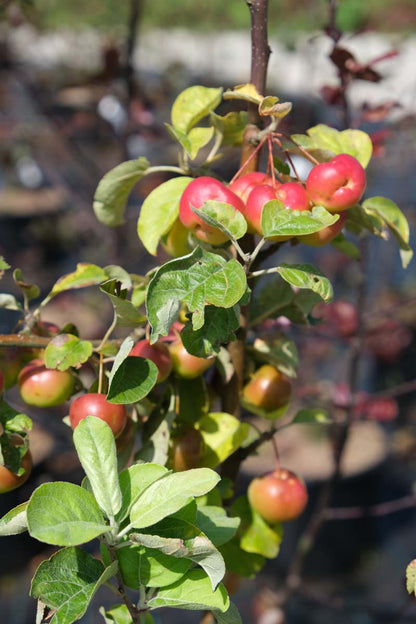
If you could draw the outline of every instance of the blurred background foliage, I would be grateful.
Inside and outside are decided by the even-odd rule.
[[[140,4],[143,11],[143,28],[177,28],[181,27],[204,30],[247,29],[249,24],[249,14],[244,0],[207,0],[203,2],[194,0],[142,0]],[[108,32],[124,28],[128,20],[130,2],[114,0],[35,0],[20,0],[27,11],[34,13],[33,17],[40,28],[80,28],[91,27]],[[364,29],[374,29],[380,32],[409,32],[414,30],[414,0],[340,0],[338,4],[338,23],[341,31],[356,31]],[[327,20],[327,0],[269,0],[270,28],[271,33],[279,34],[290,31],[311,31],[322,28]],[[7,0],[2,0],[0,6],[10,4]]]

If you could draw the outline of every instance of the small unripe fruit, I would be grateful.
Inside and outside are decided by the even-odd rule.
[[[273,524],[292,520],[296,518],[302,513],[306,506],[308,498],[306,487],[303,480],[294,473],[286,469],[279,469],[256,478],[250,483],[248,490],[248,498],[250,503],[254,510],[260,514],[267,523]]]
[[[170,457],[171,463],[174,471],[183,471],[198,467],[204,450],[204,442],[203,437],[199,430],[193,428],[189,428],[174,433],[171,439],[172,447],[171,446]]]
[[[267,412],[272,412],[281,408],[289,402],[291,393],[291,384],[288,378],[276,368],[266,363],[258,369],[244,387],[242,392],[242,396],[246,404],[251,405]]]
[[[172,368],[175,373],[181,377],[188,379],[193,379],[201,375],[212,366],[215,360],[212,358],[201,358],[193,355],[188,352],[180,339],[179,339],[169,344],[169,349],[172,361]]]
[[[39,407],[49,407],[63,404],[71,396],[74,386],[74,378],[70,372],[47,368],[42,360],[38,358],[33,360],[22,369],[18,377],[18,382],[20,393],[22,398],[27,404]]]
[[[71,403],[70,408],[69,416],[72,429],[75,429],[79,422],[89,416],[91,416],[99,418],[108,424],[116,438],[123,430],[127,421],[127,412],[125,406],[108,402],[104,394],[96,393],[88,393],[78,397]]]

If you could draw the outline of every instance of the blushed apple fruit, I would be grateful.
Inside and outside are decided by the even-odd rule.
[[[212,245],[221,245],[229,240],[227,236],[220,230],[205,223],[191,208],[198,210],[209,200],[214,200],[232,205],[236,209],[244,214],[244,205],[241,199],[237,195],[218,180],[214,178],[206,176],[202,176],[193,180],[186,188],[181,197],[179,209],[179,216],[180,220],[185,227],[193,233],[196,238]]]
[[[248,497],[251,507],[260,514],[264,520],[270,524],[289,521],[295,519],[302,513],[306,506],[308,498],[307,490],[303,479],[291,471],[281,468],[253,479],[248,488]]]
[[[306,190],[310,200],[313,204],[323,206],[329,211],[335,213],[343,211],[351,207],[360,200],[364,192],[366,185],[366,178],[365,171],[357,159],[350,155],[346,154],[339,154],[328,162],[316,165],[310,172],[306,180]]]

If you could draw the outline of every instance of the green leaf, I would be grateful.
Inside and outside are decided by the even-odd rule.
[[[284,102],[280,103],[279,98],[272,96],[268,96],[263,99],[259,105],[259,114],[262,116],[271,116],[277,119],[282,119],[290,113],[292,109],[292,102]]]
[[[141,464],[134,464],[127,469],[121,472],[119,476],[119,482],[122,495],[122,505],[117,517],[117,521],[121,522],[129,512],[131,506],[150,484],[158,480],[167,474],[168,470],[163,466],[157,464],[147,463]]]
[[[97,589],[116,573],[117,567],[116,562],[106,569],[100,561],[79,548],[66,548],[57,552],[49,559],[41,563],[32,581],[30,595],[40,600],[55,612],[49,624],[71,624],[82,617],[86,611]]]
[[[149,526],[174,513],[187,504],[194,497],[202,495],[209,491],[217,484],[220,479],[216,473],[206,468],[198,468],[178,473],[170,474],[153,483],[143,492],[132,506],[130,516],[131,523],[134,528],[141,528]]]
[[[319,408],[311,408],[298,411],[291,422],[291,424],[328,424],[334,421],[333,420],[326,410]]]
[[[282,263],[277,269],[282,278],[290,284],[298,288],[311,290],[322,298],[326,303],[330,302],[333,296],[332,286],[329,280],[317,269],[311,265],[307,264],[299,265]]]
[[[186,133],[202,119],[218,106],[221,100],[222,92],[222,88],[209,88],[202,86],[193,86],[186,89],[180,93],[174,102],[171,111],[171,120],[174,127]]]
[[[124,222],[124,214],[128,197],[136,183],[145,175],[149,165],[148,161],[145,158],[141,157],[135,160],[129,160],[118,165],[107,173],[100,181],[94,194],[93,209],[98,220],[105,225],[112,227],[120,225]]]
[[[202,507],[198,507],[196,522],[198,527],[211,541],[216,547],[218,547],[229,541],[235,534],[240,524],[240,519],[236,517],[229,517],[223,508],[214,506],[204,506]]]
[[[108,265],[104,267],[104,269],[110,281],[116,280],[115,281],[119,282],[121,288],[126,290],[130,290],[133,285],[133,281],[132,277],[125,269],[118,265]]]
[[[212,125],[222,136],[221,146],[238,146],[242,144],[248,117],[247,112],[243,111],[238,112],[231,112],[223,116],[218,115],[211,112],[210,121]]]
[[[335,223],[339,218],[339,214],[331,214],[323,206],[317,206],[313,207],[312,211],[298,211],[285,208],[283,203],[277,200],[273,200],[266,203],[263,208],[261,219],[261,225],[263,233],[266,238],[274,236],[301,236],[317,232],[322,229]]]
[[[259,94],[254,84],[250,83],[245,83],[247,84],[238,85],[231,90],[227,90],[223,95],[224,99],[235,99],[247,101],[259,105],[263,99],[263,96]]]
[[[209,405],[209,397],[205,381],[202,375],[194,379],[187,379],[179,377],[176,381],[176,390],[178,399],[179,411],[177,415],[177,421],[181,423],[192,425],[196,423],[202,416],[208,413]]]
[[[203,465],[213,468],[220,464],[240,447],[246,438],[249,432],[249,425],[246,423],[241,423],[238,419],[231,415],[226,413],[210,413],[200,419],[199,424],[199,429],[203,437],[205,446],[204,454],[201,460]]]
[[[416,597],[416,559],[413,559],[408,565],[406,569],[406,587],[409,594],[414,594]]]
[[[225,567],[223,557],[210,540],[204,535],[200,534],[194,538],[185,540],[178,538],[167,538],[155,535],[132,533],[130,539],[149,549],[157,549],[166,556],[189,559],[201,567],[207,574],[211,581],[213,592],[224,576],[225,572]]]
[[[274,335],[272,342],[266,342],[260,338],[256,338],[253,345],[255,357],[263,361],[265,361],[275,366],[276,368],[289,377],[296,378],[297,374],[298,360],[298,354],[296,345],[293,341],[283,334]]]
[[[60,482],[42,484],[33,493],[29,501],[27,512],[28,529],[31,536],[38,540],[49,544],[61,546],[72,546],[88,542],[109,529],[92,495],[81,487],[71,483]]]
[[[227,309],[211,306],[207,306],[205,310],[205,321],[203,327],[195,331],[191,323],[187,323],[181,333],[181,338],[186,350],[194,356],[206,358],[219,352],[222,343],[227,343],[235,340],[235,336],[234,332],[239,328],[240,321],[239,310],[239,306],[235,306]]]
[[[100,284],[108,279],[108,277],[104,269],[92,264],[80,263],[77,266],[76,271],[63,276],[56,282],[48,296],[41,304],[44,305],[51,299],[58,294],[71,289],[78,289]]]
[[[105,620],[105,624],[132,624],[131,616],[126,605],[120,604],[121,605],[116,605],[107,610],[102,607],[98,610]],[[154,621],[150,613],[146,613],[145,618],[143,624],[154,624]]]
[[[215,130],[211,127],[197,127],[191,129],[188,135],[190,146],[189,157],[193,160],[195,159],[201,149],[209,143],[212,138]]]
[[[117,325],[123,327],[134,327],[144,322],[146,319],[132,303],[126,299],[127,294],[127,290],[122,290],[118,293],[117,291],[119,283],[117,280],[112,280],[107,282],[101,286],[100,290],[106,294],[107,294],[111,301],[117,318]]]
[[[354,129],[350,129],[338,131],[323,124],[320,124],[307,130],[308,135],[312,138],[316,146],[325,149],[330,149],[335,154],[346,153],[356,158],[365,169],[371,159],[372,151],[372,143],[368,134],[360,130]]]
[[[130,404],[141,400],[148,395],[151,389],[155,386],[158,373],[158,368],[152,361],[136,356],[130,356],[124,360],[112,375],[110,386],[107,396],[107,400],[111,403],[122,404]]]
[[[269,276],[262,282],[260,286],[254,289],[252,304],[250,307],[250,326],[254,326],[269,318],[276,318],[281,315],[281,310],[292,302],[294,296],[294,292],[287,282],[277,275],[275,276]]]
[[[146,304],[149,322],[152,328],[152,342],[156,342],[161,335],[167,335],[172,324],[176,319],[181,302],[186,303],[192,315],[193,330],[199,330],[204,324],[204,310],[206,305],[213,305],[218,307],[231,308],[241,299],[246,290],[246,276],[243,268],[235,258],[228,261],[218,254],[208,252],[197,246],[194,251],[187,256],[168,262],[159,269],[149,284]]]
[[[93,347],[91,341],[81,340],[76,336],[69,334],[59,334],[49,342],[45,350],[45,363],[47,368],[57,369],[61,371],[64,371],[71,367],[75,367],[87,361],[93,352]]]
[[[233,503],[232,512],[240,516],[242,520],[242,524],[240,540],[240,547],[249,553],[258,554],[270,559],[275,558],[278,554],[283,535],[281,525],[270,527],[256,511],[250,507],[247,498],[244,496],[238,499]]]
[[[27,283],[24,279],[21,269],[18,268],[13,271],[13,278],[16,284],[22,292],[27,302],[40,296],[40,288],[36,285]]]
[[[223,613],[219,611],[213,610],[213,614],[218,624],[242,624],[242,620],[237,608],[235,604],[231,600],[228,609]]]
[[[386,234],[384,230],[384,220],[378,215],[372,212],[366,212],[363,207],[357,204],[348,209],[348,215],[346,223],[346,228],[355,235],[359,235],[366,230],[372,234],[382,238],[386,239]]]
[[[307,151],[321,162],[328,161],[338,154],[345,153],[350,155],[356,158],[365,169],[371,159],[372,151],[372,143],[368,134],[360,130],[350,129],[339,131],[323,124],[320,124],[307,130],[308,136],[295,134],[290,137],[299,145],[305,148]],[[292,151],[298,151],[289,142],[285,147]]]
[[[350,258],[354,260],[359,260],[361,256],[359,248],[354,243],[347,239],[343,233],[339,233],[331,242],[331,244],[336,250]]]
[[[16,535],[24,532],[28,530],[26,510],[29,502],[24,502],[11,510],[0,519],[0,536]]]
[[[219,548],[225,560],[227,570],[243,577],[253,577],[261,570],[265,563],[265,558],[260,555],[242,550],[239,544],[239,538],[236,537]]]
[[[157,366],[152,362],[144,358],[129,355],[134,343],[129,336],[123,342],[113,364],[109,380],[109,388],[107,396],[107,400],[112,403],[121,404],[128,404],[137,402],[144,398],[150,391],[156,383],[158,372]]]
[[[7,270],[12,267],[5,261],[3,256],[0,256],[0,272],[2,273],[6,270]]]
[[[213,609],[224,612],[228,609],[229,603],[229,599],[226,590],[221,583],[213,593],[210,581],[206,574],[201,570],[190,570],[181,580],[168,587],[160,589],[155,597],[151,598],[148,602],[151,609],[163,607],[180,608],[191,610],[198,610]]]
[[[0,399],[0,421],[6,433],[17,433],[24,435],[32,429],[32,420],[26,415],[20,412],[12,407],[2,399]]]
[[[80,462],[88,478],[97,503],[109,518],[115,517],[121,508],[122,498],[117,471],[116,445],[112,431],[108,424],[96,417],[89,416],[80,422],[74,431],[73,438]]]
[[[247,231],[247,223],[242,213],[233,206],[229,204],[214,200],[207,200],[198,210],[191,208],[205,223],[222,231],[226,236],[232,240],[237,240],[242,237]]]
[[[183,577],[189,569],[191,564],[191,560],[181,559],[177,559],[155,549],[137,545],[131,546],[124,546],[116,551],[117,559],[124,583],[130,588],[138,590],[141,586],[152,587],[163,587],[168,586],[176,582]]]
[[[152,191],[146,198],[142,204],[137,226],[138,235],[147,251],[153,255],[156,254],[158,244],[163,235],[169,232],[179,213],[179,202],[184,191],[193,178],[184,176],[173,178],[161,184]]]
[[[23,307],[19,301],[12,295],[7,293],[3,293],[1,294],[0,295],[0,308],[9,310],[22,311]]]
[[[401,253],[403,268],[407,267],[412,258],[413,253],[409,244],[409,226],[406,218],[397,205],[392,201],[383,197],[374,197],[368,199],[363,202],[362,207],[366,213],[372,213],[377,215],[382,218],[384,222],[393,234],[398,242]]]

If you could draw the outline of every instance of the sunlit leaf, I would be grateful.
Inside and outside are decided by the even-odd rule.
[[[181,302],[186,303],[192,316],[193,330],[199,330],[204,324],[205,306],[210,305],[227,308],[233,307],[242,297],[246,290],[246,276],[243,268],[237,260],[233,259],[227,261],[220,255],[208,252],[198,247],[190,254],[182,258],[172,260],[161,267],[157,272],[150,283],[148,288],[146,304],[149,322],[152,328],[152,342],[156,341],[161,335],[167,335],[171,326],[177,317]]]
[[[60,482],[42,484],[35,490],[30,499],[27,510],[28,529],[31,536],[38,540],[49,544],[61,546],[72,546],[81,544],[89,541],[101,534],[109,530],[99,509],[91,494],[81,487],[71,483]]]
[[[192,180],[190,177],[183,176],[173,178],[157,186],[146,198],[143,203],[141,208],[137,226],[138,236],[149,253],[155,255],[159,242],[163,235],[168,232],[177,218],[179,213],[179,202],[184,190]]]
[[[71,367],[75,367],[87,361],[93,352],[93,347],[91,341],[81,340],[76,336],[69,334],[59,334],[49,342],[45,350],[45,361],[46,367],[64,371]]]
[[[218,106],[221,100],[222,92],[222,88],[209,88],[197,85],[188,88],[180,93],[174,102],[171,111],[171,117],[172,125],[183,132],[188,133],[200,120],[206,116]]]
[[[97,589],[116,573],[117,567],[116,563],[105,569],[102,563],[80,548],[66,548],[57,552],[49,559],[41,563],[32,581],[30,595],[34,598],[40,599],[44,604],[54,611],[50,624],[71,624],[76,620],[80,619],[87,609]]]

